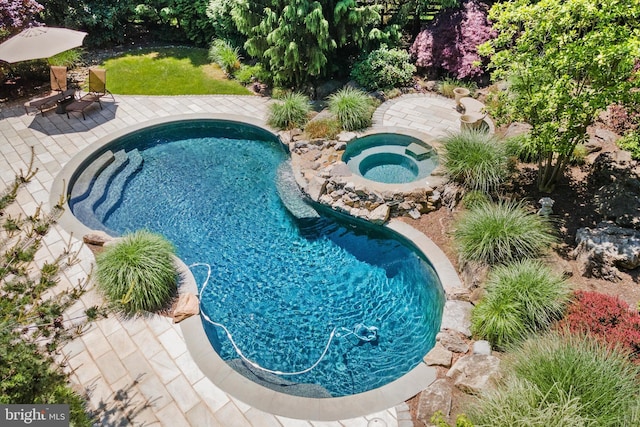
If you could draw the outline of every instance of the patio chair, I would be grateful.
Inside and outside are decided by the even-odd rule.
[[[69,89],[67,86],[67,68],[63,66],[50,66],[50,81],[52,93],[48,96],[28,101],[24,104],[26,114],[29,114],[29,107],[38,109],[42,115],[45,110],[51,108],[66,100],[71,100],[75,94],[75,89]]]
[[[108,95],[114,100],[115,100],[112,93],[106,89],[106,70],[95,68],[89,68],[89,89],[87,93],[66,106],[67,117],[70,118],[69,113],[72,112],[79,112],[82,114],[83,120],[86,119],[85,110],[95,103],[97,103],[102,110],[101,98]]]

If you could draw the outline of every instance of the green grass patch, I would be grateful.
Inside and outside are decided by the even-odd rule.
[[[252,93],[238,82],[227,78],[224,72],[218,65],[210,63],[207,49],[177,47],[142,50],[129,53],[105,61],[102,65],[107,71],[107,87],[113,94],[144,95],[185,95],[224,94],[247,95]]]

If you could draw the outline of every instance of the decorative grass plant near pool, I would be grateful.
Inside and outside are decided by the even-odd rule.
[[[304,126],[308,120],[311,107],[308,97],[300,93],[294,92],[286,94],[279,100],[269,105],[269,115],[266,123],[275,128],[282,130],[295,128]]]
[[[549,220],[528,210],[524,202],[510,201],[501,201],[497,203],[482,203],[468,211],[461,214],[454,225],[454,242],[463,261],[475,261],[493,265],[528,258],[535,258],[544,253],[557,240],[553,233],[553,229]]]
[[[364,92],[350,87],[346,87],[329,96],[328,101],[328,108],[338,119],[341,125],[344,130],[351,131],[363,129],[371,125],[373,113],[375,109],[375,100]]]
[[[518,349],[512,352],[505,361],[505,381],[494,392],[482,397],[474,410],[468,413],[475,426],[509,427],[518,426],[582,426],[615,427],[640,425],[640,368],[631,363],[624,353],[610,349],[606,345],[590,337],[552,333],[528,340]]]
[[[167,307],[176,295],[178,275],[172,257],[175,252],[173,245],[160,235],[145,231],[137,231],[124,237],[115,244],[107,246],[104,251],[97,256],[96,261],[97,267],[96,276],[98,287],[115,309],[129,315],[140,314],[146,312],[153,312]]]
[[[442,139],[444,149],[441,163],[451,178],[464,185],[467,189],[481,191],[488,193],[496,191],[509,175],[508,158],[504,144],[485,132],[468,130],[457,133],[452,133]]]
[[[525,260],[495,267],[491,272],[485,285],[485,296],[472,310],[472,331],[476,337],[490,341],[495,347],[503,349],[539,331],[547,330],[553,322],[561,317],[569,300],[570,291],[569,286],[562,276],[554,273],[538,260]]]

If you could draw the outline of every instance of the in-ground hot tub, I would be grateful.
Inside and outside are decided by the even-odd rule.
[[[371,181],[392,184],[403,184],[413,182],[429,176],[438,164],[437,154],[432,145],[416,137],[399,133],[384,132],[366,135],[352,140],[347,146],[342,158],[352,172]]]

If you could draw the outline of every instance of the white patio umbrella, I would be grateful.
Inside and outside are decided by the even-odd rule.
[[[31,27],[12,37],[0,45],[0,60],[11,63],[36,59],[48,58],[64,51],[78,47],[82,45],[83,40],[87,33],[64,28],[46,27]]]

